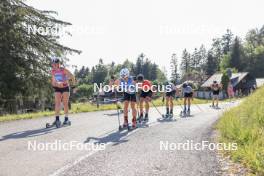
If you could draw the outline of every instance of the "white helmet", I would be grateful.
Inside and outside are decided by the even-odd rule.
[[[128,69],[126,68],[122,68],[124,69],[121,69],[120,73],[120,77],[123,78],[130,76],[128,75],[130,74]]]

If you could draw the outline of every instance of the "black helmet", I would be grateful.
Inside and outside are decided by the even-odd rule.
[[[215,80],[212,82],[215,84],[218,82]]]
[[[182,87],[185,88],[189,85],[187,83],[183,83]]]
[[[52,57],[51,60],[53,64],[56,63],[60,63],[60,59],[57,57]]]
[[[144,79],[144,75],[143,74],[139,74],[137,77],[138,82],[139,81],[143,81]]]
[[[113,79],[114,81],[115,77],[114,75],[113,75],[111,75],[111,79]]]

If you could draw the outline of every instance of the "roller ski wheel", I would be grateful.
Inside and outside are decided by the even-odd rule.
[[[51,128],[53,126],[49,123],[46,123],[46,128]]]
[[[61,121],[57,120],[51,124],[50,123],[46,123],[46,128],[50,128],[55,126],[56,128],[60,128],[61,126]]]
[[[142,116],[140,116],[137,120],[138,123],[142,123],[140,122],[144,121]]]
[[[186,118],[186,112],[182,111],[181,110],[180,117],[182,118]]]
[[[212,105],[209,106],[213,109],[216,109],[216,106]]]
[[[128,125],[127,129],[128,131],[132,131],[136,129],[137,129],[137,125],[133,126],[135,125]]]
[[[118,129],[120,132],[127,129],[129,128],[126,126],[121,126],[121,124],[118,128]]]
[[[218,107],[220,106],[216,106],[215,109],[217,109],[217,110],[222,108]]]
[[[63,126],[71,126],[71,121],[68,120],[63,122]]]

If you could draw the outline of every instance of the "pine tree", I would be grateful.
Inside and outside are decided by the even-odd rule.
[[[0,5],[0,68],[1,72],[0,77],[0,98],[5,99],[14,99],[18,96],[22,96],[27,97],[37,95],[35,96],[41,95],[46,98],[48,93],[51,88],[50,82],[50,75],[51,65],[50,56],[62,56],[64,59],[68,53],[80,53],[80,51],[64,46],[59,43],[59,36],[50,32],[51,33],[42,33],[34,31],[33,29],[50,29],[58,26],[62,27],[70,25],[70,23],[59,20],[55,18],[56,12],[52,11],[42,11],[29,6],[21,0],[1,0]]]
[[[170,64],[171,68],[171,79],[176,85],[178,82],[179,77],[178,68],[178,60],[176,55],[175,53],[173,54],[172,55]]]
[[[227,29],[226,34],[223,35],[222,38],[223,54],[226,54],[231,51],[231,47],[233,40],[233,35],[230,29]]]
[[[191,67],[190,54],[185,48],[182,54],[181,68],[182,76],[189,73],[191,71]]]
[[[242,62],[241,57],[241,45],[238,37],[236,37],[234,41],[234,43],[232,47],[230,62],[230,64],[231,68],[235,68],[239,70],[237,71],[241,71],[241,62],[242,64],[241,60]]]
[[[206,68],[206,74],[209,76],[214,74],[217,70],[218,65],[217,64],[217,60],[213,55],[211,51],[210,50],[207,57]]]

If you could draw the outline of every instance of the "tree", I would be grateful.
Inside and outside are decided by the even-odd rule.
[[[223,54],[228,54],[226,53],[230,52],[232,43],[233,41],[233,35],[230,29],[227,29],[226,34],[223,35],[222,38]]]
[[[222,60],[221,58],[220,69],[222,72],[228,68],[231,68],[230,62],[231,58],[230,53],[229,54],[223,55]]]
[[[67,54],[76,53],[80,53],[80,51],[61,45],[58,41],[59,37],[58,35],[51,33],[43,33],[44,30],[37,32],[32,29],[50,29],[59,26],[64,27],[72,24],[57,19],[53,16],[57,13],[53,11],[42,11],[29,6],[20,0],[2,0],[0,4],[0,68],[1,72],[0,79],[0,99],[11,100],[17,99],[17,97],[34,97],[41,96],[40,99],[44,98],[52,95],[48,95],[44,92],[50,92],[51,86],[49,82],[51,66],[50,57],[55,55],[66,58]],[[64,59],[65,62],[68,59]]]
[[[199,54],[199,52],[197,48],[195,48],[193,54],[191,55],[190,64],[191,70],[196,70],[196,71],[200,69],[200,62],[201,58]]]
[[[150,80],[156,80],[158,77],[158,65],[154,63],[155,64],[152,64],[150,72]]]
[[[221,78],[221,83],[223,87],[222,87],[224,92],[227,93],[228,86],[230,79],[228,75],[227,70],[226,70],[222,72],[224,73],[223,74]]]
[[[178,60],[176,55],[175,53],[173,54],[172,55],[170,64],[171,68],[171,79],[176,85],[178,82],[179,77],[178,68]]]
[[[142,74],[143,69],[143,65],[145,56],[142,52],[138,57],[136,62],[135,69],[135,74],[138,75],[138,74]]]
[[[104,83],[104,82],[106,79],[108,74],[108,70],[106,66],[105,64],[104,66],[103,59],[100,58],[99,60],[99,64],[97,64],[94,68],[93,66],[92,73],[92,83],[98,83],[96,84]]]
[[[150,79],[151,75],[151,63],[149,59],[147,57],[145,61],[143,59],[142,72],[140,72],[144,75],[145,79]]]
[[[191,71],[191,67],[190,54],[185,48],[182,54],[181,68],[182,76],[190,72]]]
[[[238,37],[236,37],[234,41],[234,43],[232,47],[231,55],[230,60],[230,67],[235,68],[239,69],[237,70],[239,71],[243,70],[240,68],[242,68],[241,66],[242,62],[240,61],[242,61],[241,57],[242,53],[241,49],[241,45]]]
[[[217,62],[217,60],[213,55],[211,51],[208,52],[208,53],[206,65],[206,74],[209,75],[213,75],[217,70],[217,65],[218,67]]]
[[[77,98],[84,98],[84,97],[88,99],[89,98],[93,95],[93,90],[94,92],[93,88],[94,89],[93,85],[81,84],[82,85],[78,86],[77,93]]]

